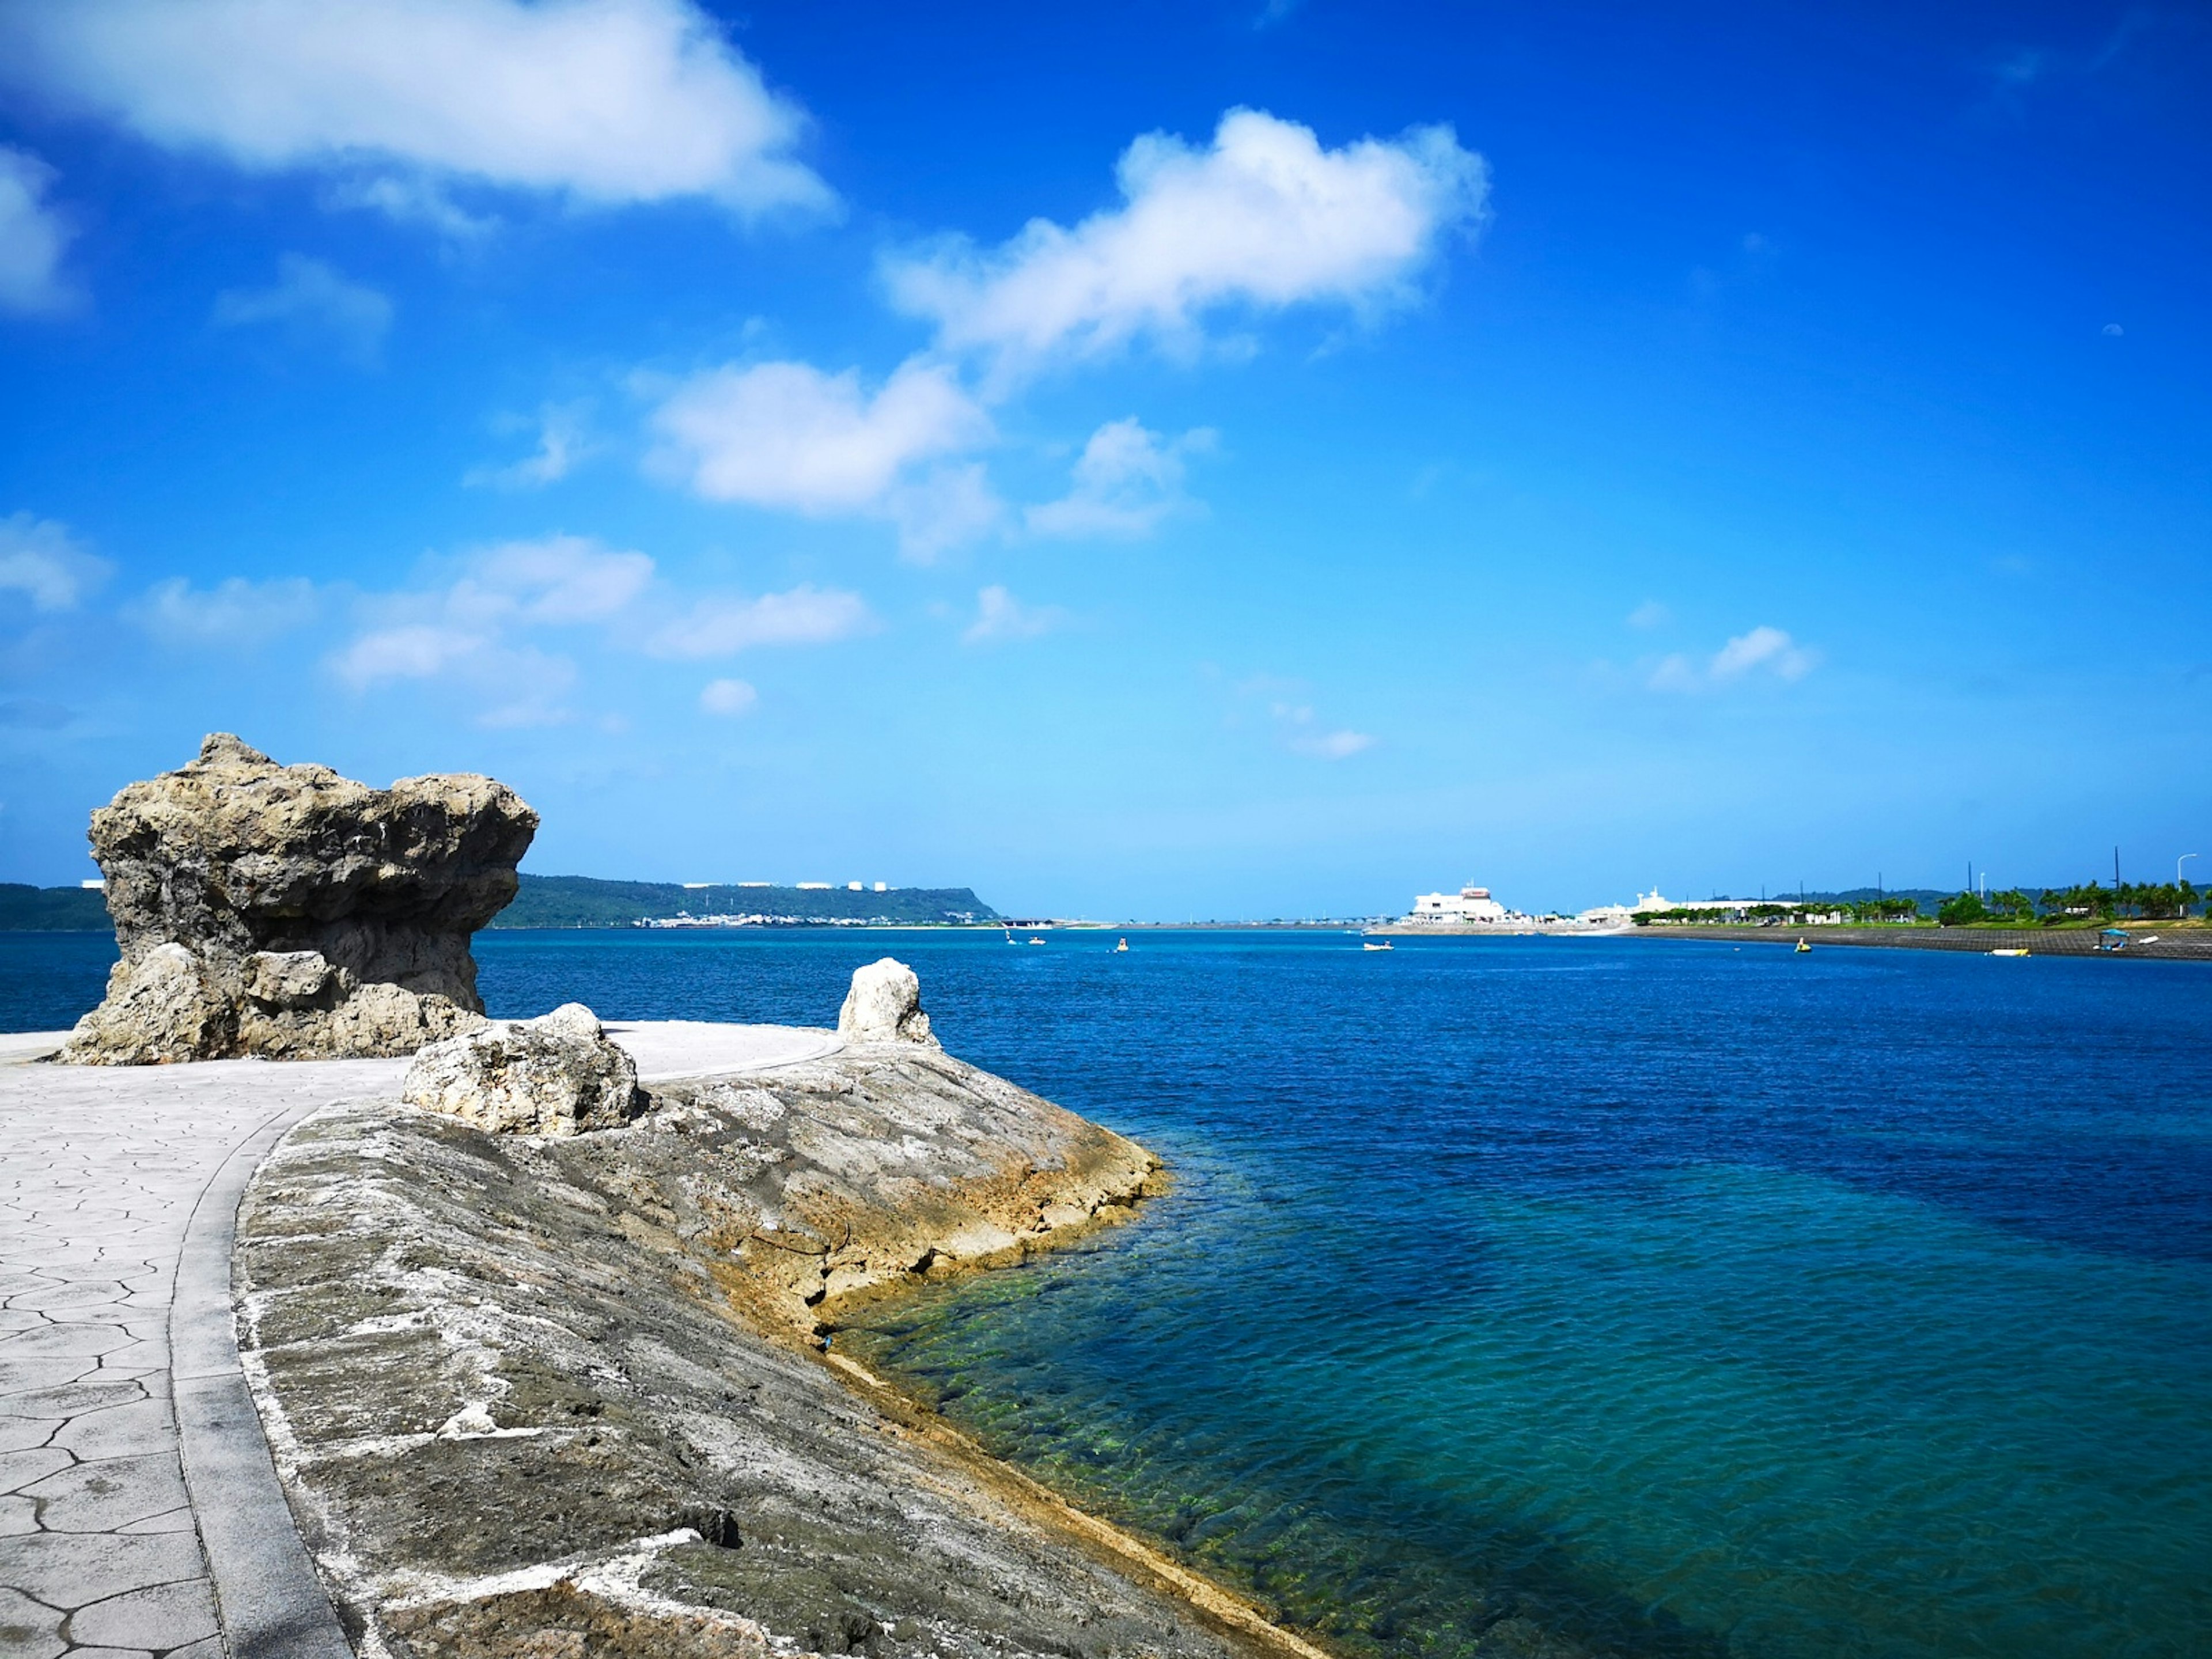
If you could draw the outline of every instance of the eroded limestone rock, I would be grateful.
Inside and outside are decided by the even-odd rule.
[[[491,1133],[562,1136],[617,1127],[629,1118],[637,1093],[635,1065],[628,1053],[608,1039],[592,1011],[573,1002],[535,1020],[492,1025],[428,1045],[418,1053],[402,1085],[405,1103],[451,1116]]]
[[[918,976],[910,967],[888,957],[855,970],[839,1017],[838,1035],[851,1042],[903,1041],[938,1046],[921,1004]]]
[[[140,1064],[251,1054],[284,1057],[398,1054],[483,1023],[469,939],[512,898],[538,816],[506,786],[471,774],[404,779],[380,791],[316,765],[281,766],[229,734],[214,734],[186,767],[129,787],[92,817],[90,836],[121,952],[102,1005],[80,1022],[61,1059],[80,1064]]]

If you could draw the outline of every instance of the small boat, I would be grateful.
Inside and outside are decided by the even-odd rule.
[[[1363,950],[1368,951],[1390,951],[1394,947],[1391,942],[1386,940],[1380,942],[1367,941],[1363,943]]]
[[[1006,931],[1005,937],[1005,942],[1010,945],[1014,945],[1018,943],[1010,928]]]
[[[1809,953],[1812,948],[1805,939],[1801,937],[1796,942],[1795,948],[1795,953]]]
[[[1041,946],[1046,945],[1047,940],[1040,936],[1031,936],[1026,941],[1026,945],[1033,946]]]
[[[1990,951],[1989,954],[1994,957],[2027,957],[2031,951],[2026,948],[1997,948]]]
[[[1114,953],[1127,953],[1129,947],[1125,936],[1118,939],[1117,943],[1114,949]]]

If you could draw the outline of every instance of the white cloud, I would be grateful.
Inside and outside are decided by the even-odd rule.
[[[989,419],[942,367],[909,361],[872,397],[864,392],[857,370],[831,375],[805,363],[781,361],[740,368],[733,365],[702,374],[679,385],[653,414],[653,425],[664,441],[655,462],[705,498],[819,514],[866,510],[883,502],[903,470],[918,460],[974,446],[990,436]]]
[[[236,327],[266,324],[280,327],[298,343],[328,345],[357,366],[370,367],[377,362],[394,313],[391,301],[376,289],[349,280],[325,262],[294,252],[280,257],[278,281],[268,289],[227,290],[218,295],[210,320],[218,327]]]
[[[459,664],[478,658],[494,643],[490,633],[432,623],[410,623],[376,629],[360,636],[331,660],[339,677],[357,690],[365,690],[385,680],[434,678]]]
[[[0,146],[0,310],[41,315],[67,310],[76,302],[76,295],[60,278],[58,267],[71,232],[44,199],[55,175],[53,169],[35,155],[20,149]]]
[[[606,621],[627,609],[648,585],[654,573],[654,562],[641,551],[610,550],[594,538],[556,534],[539,540],[502,543],[477,555],[471,574],[454,588],[454,595],[483,614],[511,615],[523,623],[556,625]]]
[[[1759,673],[1792,683],[1810,672],[1820,661],[1817,650],[1798,645],[1786,631],[1763,624],[1728,641],[1711,659],[1701,664],[1687,655],[1674,653],[1656,664],[1648,683],[1653,690],[1692,693],[1725,685]]]
[[[1325,760],[1334,761],[1345,759],[1372,747],[1376,740],[1372,735],[1347,729],[1296,734],[1289,741],[1294,751]]]
[[[979,590],[976,620],[962,634],[963,644],[981,644],[1039,636],[1054,629],[1066,621],[1066,613],[1058,606],[1033,606],[1022,604],[1004,586],[994,585]]]
[[[1278,701],[1269,707],[1285,745],[1294,752],[1328,761],[1343,760],[1372,747],[1376,740],[1372,735],[1346,728],[1328,730],[1317,723],[1315,711],[1310,706]]]
[[[688,0],[103,0],[102,4],[0,0],[0,70],[66,105],[105,114],[156,145],[211,152],[249,170],[338,169],[356,177],[396,173],[402,189],[386,205],[420,206],[415,182],[456,180],[558,193],[580,204],[608,205],[702,196],[744,212],[832,204],[828,186],[791,155],[805,121],[797,106],[773,93],[703,9]]]
[[[1668,606],[1657,599],[1647,599],[1630,612],[1625,620],[1628,627],[1641,630],[1654,629],[1663,626],[1671,620],[1672,613]]]
[[[305,624],[315,617],[319,603],[313,583],[302,578],[276,579],[258,583],[232,576],[208,590],[195,589],[186,579],[179,576],[155,585],[129,609],[130,618],[149,633],[177,643],[197,646],[238,646],[255,643]]]
[[[33,611],[52,612],[72,609],[110,573],[110,564],[87,551],[64,524],[38,518],[26,511],[0,520],[0,592],[15,592],[26,595]]]
[[[725,717],[738,717],[748,712],[758,702],[755,687],[744,680],[733,678],[718,678],[708,683],[700,693],[699,706],[705,712]]]
[[[943,466],[923,471],[921,464],[980,446],[994,435],[990,418],[944,366],[910,359],[871,396],[856,370],[832,375],[804,362],[781,362],[712,369],[682,382],[664,397],[650,419],[659,441],[647,465],[708,499],[824,516],[848,514],[888,519],[900,526],[902,551],[920,560],[990,528],[1002,512],[979,466]]]
[[[599,447],[588,436],[584,404],[543,404],[535,421],[538,438],[534,453],[505,465],[478,465],[464,475],[464,484],[514,490],[541,488],[562,479]],[[518,430],[532,423],[515,417],[497,422],[499,430]]]
[[[1199,428],[1168,442],[1132,417],[1103,424],[1092,434],[1074,465],[1073,487],[1067,497],[1027,508],[1024,520],[1033,533],[1060,537],[1136,537],[1149,533],[1167,516],[1190,505],[1183,489],[1186,455],[1211,449],[1216,436],[1210,428]]]
[[[1006,368],[1030,366],[1051,355],[1098,353],[1147,334],[1185,348],[1196,342],[1206,314],[1230,304],[1273,309],[1312,301],[1367,307],[1401,298],[1449,229],[1480,222],[1487,191],[1486,164],[1443,126],[1413,128],[1395,142],[1367,138],[1326,150],[1309,127],[1239,108],[1224,114],[1208,149],[1163,132],[1139,137],[1122,155],[1116,173],[1124,204],[1067,228],[1039,218],[1000,248],[985,252],[958,239],[886,264],[886,281],[899,308],[936,322],[942,349],[986,353]]]
[[[655,574],[653,561],[641,551],[612,550],[592,538],[558,535],[496,544],[469,555],[457,577],[440,587],[374,596],[362,606],[368,627],[329,660],[334,674],[357,692],[398,681],[447,681],[486,704],[476,723],[500,728],[563,724],[574,717],[559,700],[577,678],[574,663],[527,643],[530,629],[624,625]]]
[[[700,601],[653,635],[647,647],[657,655],[683,659],[732,654],[759,645],[828,644],[874,628],[876,620],[859,594],[803,584],[787,592],[750,599],[729,597]]]

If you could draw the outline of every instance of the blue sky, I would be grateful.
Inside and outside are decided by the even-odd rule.
[[[513,782],[546,817],[528,868],[617,877],[965,883],[1009,909],[1163,918],[1369,912],[1468,879],[1529,907],[1783,885],[2067,881],[2212,850],[2212,434],[2204,281],[2212,265],[2212,27],[2195,8],[1411,6],[789,7],[742,13],[676,0],[98,0],[0,4],[0,879],[76,880],[87,811],[218,729],[367,778],[471,769]]]

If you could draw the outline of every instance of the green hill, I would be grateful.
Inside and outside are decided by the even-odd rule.
[[[0,931],[107,931],[111,926],[102,891],[80,887],[40,888],[22,884],[0,883]]]
[[[523,874],[519,896],[489,926],[500,929],[626,927],[647,920],[678,916],[744,915],[792,921],[939,924],[998,920],[998,914],[967,888],[941,889],[906,888],[884,891],[726,885],[690,887],[676,884]]]

